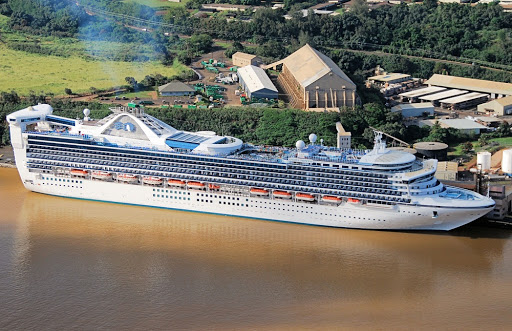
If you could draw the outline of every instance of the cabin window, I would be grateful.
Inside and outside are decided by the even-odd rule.
[[[437,218],[438,216],[438,212],[437,211],[433,211],[432,214],[432,218]]]

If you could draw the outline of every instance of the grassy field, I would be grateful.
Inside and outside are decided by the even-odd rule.
[[[157,62],[143,62],[88,61],[78,56],[73,56],[66,58],[54,56],[46,56],[11,50],[0,44],[0,91],[8,91],[15,90],[18,94],[27,95],[29,91],[51,93],[58,95],[64,94],[64,88],[70,88],[74,93],[87,91],[92,87],[102,89],[126,84],[125,77],[130,76],[140,81],[147,75],[159,73],[165,76],[171,76],[179,73],[189,68],[177,63],[172,67],[165,67]]]
[[[181,2],[173,2],[166,0],[124,0],[124,2],[132,2],[148,6],[154,8],[167,7],[184,6],[188,0],[181,0]]]

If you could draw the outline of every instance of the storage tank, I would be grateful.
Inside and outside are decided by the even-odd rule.
[[[480,166],[481,164],[481,170],[483,171],[490,170],[491,164],[491,153],[486,151],[482,152],[478,152],[477,155],[477,168],[479,164]]]
[[[443,143],[435,142],[420,142],[413,145],[413,148],[419,153],[419,157],[423,157],[428,158],[437,159],[440,161],[444,161],[447,159],[447,155],[448,145]]]
[[[503,151],[502,161],[501,165],[502,169],[503,172],[507,174],[512,174],[512,149],[508,149]]]

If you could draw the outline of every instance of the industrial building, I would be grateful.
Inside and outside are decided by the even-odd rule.
[[[438,163],[435,175],[436,178],[442,181],[444,180],[447,181],[456,181],[457,179],[458,170],[458,166],[457,162],[452,162],[445,161],[441,162],[438,162]]]
[[[412,77],[411,76],[407,74],[397,73],[385,73],[385,74],[373,76],[368,78],[368,82],[373,85],[379,86],[381,87],[389,85],[394,84],[400,83],[408,81],[412,81]]]
[[[193,88],[179,81],[173,81],[171,82],[166,84],[158,87],[159,92],[161,96],[181,96],[194,95],[195,91]]]
[[[337,122],[336,124],[337,134],[337,148],[342,149],[350,149],[351,147],[351,132],[346,132],[341,122]]]
[[[486,94],[477,92],[473,92],[441,100],[439,102],[443,108],[449,108],[453,110],[458,110],[470,108],[480,104],[487,101],[490,95]]]
[[[440,104],[440,100],[446,99],[452,97],[462,95],[467,93],[469,92],[465,90],[451,89],[440,92],[419,97],[417,98],[423,102],[432,102],[435,106],[439,106]]]
[[[482,113],[490,113],[494,115],[501,116],[508,115],[512,114],[512,96],[496,99],[486,103],[478,105],[477,110]]]
[[[260,68],[253,65],[248,65],[237,70],[237,74],[239,79],[239,82],[249,98],[255,98],[278,99],[278,90],[267,75],[264,70]]]
[[[499,82],[452,76],[446,75],[435,74],[424,83],[430,86],[436,86],[455,89],[460,89],[469,91],[489,94],[492,99],[508,96],[512,96],[512,84]]]
[[[244,67],[250,65],[258,66],[262,63],[261,59],[255,55],[241,52],[237,52],[232,55],[233,66],[234,65],[240,67]]]
[[[472,120],[468,119],[441,119],[437,120],[423,120],[418,122],[420,127],[427,125],[428,126],[433,126],[437,121],[442,128],[454,128],[459,130],[467,134],[474,134],[479,135],[483,131],[487,131],[488,129],[487,127]]]
[[[391,108],[391,111],[396,112],[400,112],[403,117],[418,117],[426,115],[434,115],[434,106],[430,103],[412,103],[400,104]]]
[[[423,88],[399,94],[400,100],[402,102],[417,102],[419,97],[425,96],[444,91],[446,90],[446,88],[433,86]]]
[[[320,111],[327,110],[339,110],[340,107],[353,107],[356,103],[356,86],[344,72],[329,58],[307,44],[286,58],[267,66],[275,68],[282,63],[282,71],[278,78],[278,82],[290,97],[290,105],[295,108]]]

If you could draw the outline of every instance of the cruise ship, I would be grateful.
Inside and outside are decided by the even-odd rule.
[[[111,109],[112,113],[101,120],[91,120],[89,110],[84,110],[84,119],[73,119],[54,115],[51,105],[39,104],[15,112],[7,116],[16,163],[23,184],[30,191],[65,197],[258,219],[334,227],[383,230],[450,230],[468,223],[488,213],[494,206],[494,200],[471,191],[442,185],[434,176],[438,160],[419,160],[409,153],[387,149],[381,133],[377,132],[373,149],[369,150],[338,149],[317,144],[315,134],[310,135],[309,143],[299,140],[294,148],[254,146],[234,137],[217,135],[211,131],[193,132],[181,131],[145,113],[143,108],[116,107]]]

